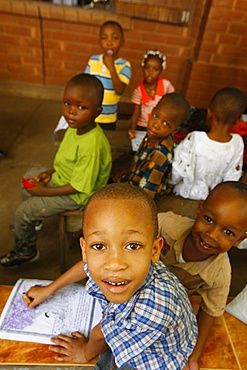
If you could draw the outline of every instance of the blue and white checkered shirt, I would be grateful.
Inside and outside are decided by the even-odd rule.
[[[89,275],[86,263],[84,267],[89,279],[86,288],[89,294],[97,298],[101,304],[103,316],[101,323],[101,328],[106,341],[113,353],[117,367],[122,367],[127,365],[133,369],[144,370],[153,370],[168,369],[175,370],[182,369],[193,350],[197,339],[197,325],[195,316],[184,288],[175,275],[171,273],[161,261],[154,264],[151,264],[149,272],[143,284],[131,298],[129,301],[121,304],[115,304],[108,301],[94,282]]]

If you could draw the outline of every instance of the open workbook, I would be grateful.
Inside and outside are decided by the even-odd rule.
[[[101,320],[101,309],[99,304],[94,298],[87,294],[84,286],[77,284],[71,284],[59,290],[33,309],[29,309],[24,302],[22,296],[31,286],[38,285],[47,285],[52,281],[48,280],[26,279],[19,279],[16,283],[3,310],[0,321],[0,338],[5,339],[47,344],[51,344],[50,338],[56,336],[61,333],[67,335],[71,335],[71,332],[78,331],[88,337],[91,330]]]

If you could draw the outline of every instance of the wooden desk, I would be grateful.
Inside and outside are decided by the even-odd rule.
[[[201,359],[200,366],[200,370],[247,370],[247,358],[246,354],[247,336],[247,326],[236,318],[225,312],[224,315],[216,319],[212,332],[208,341]],[[25,370],[33,368],[31,365],[39,365],[39,369],[47,369],[48,366],[56,366],[56,368],[70,365],[70,370],[74,367],[80,366],[87,370],[92,370],[95,361],[84,365],[79,365],[72,363],[61,363],[53,359],[53,355],[48,349],[48,345],[24,342],[5,340],[0,340],[0,365],[24,365],[28,365],[28,368],[25,366]],[[5,286],[0,286],[0,313],[13,287]],[[192,295],[191,300],[195,312],[197,311],[200,303],[200,298]]]

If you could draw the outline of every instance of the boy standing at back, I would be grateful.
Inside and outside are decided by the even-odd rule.
[[[118,103],[127,85],[129,84],[132,72],[130,62],[120,57],[119,54],[120,49],[124,44],[124,35],[122,27],[118,22],[109,20],[100,27],[100,45],[103,53],[101,54],[91,56],[86,67],[85,72],[86,73],[96,76],[101,82],[104,88],[104,95],[101,114],[97,117],[96,122],[99,123],[102,128],[106,130],[115,130],[116,126]],[[63,116],[62,116],[54,133],[56,137],[56,131],[66,129],[68,126]]]
[[[175,274],[186,289],[189,294],[197,293],[202,297],[201,306],[197,314],[198,330],[198,340],[194,350],[189,360],[188,370],[199,370],[199,360],[214,322],[214,318],[223,315],[231,281],[231,268],[227,252],[231,247],[236,246],[247,237],[247,185],[236,181],[222,182],[214,188],[204,202],[199,205],[194,220],[169,212],[158,214],[160,234],[165,239],[165,246],[161,254],[161,259],[171,272]]]
[[[157,209],[153,200],[143,191],[138,187],[120,183],[108,185],[96,192],[90,199],[85,208],[83,224],[83,237],[81,241],[83,260],[75,265],[58,279],[46,287],[33,287],[26,293],[32,302],[28,307],[33,308],[61,287],[89,276],[86,288],[89,294],[98,299],[102,308],[102,321],[92,329],[88,340],[79,332],[72,333],[72,338],[61,334],[51,340],[55,345],[48,348],[58,354],[54,358],[60,361],[72,361],[80,363],[88,362],[100,353],[104,352],[94,369],[100,370],[121,369],[155,370],[166,369],[183,369],[196,341],[197,331],[195,316],[189,302],[188,297],[182,285],[178,280],[159,260],[160,253],[163,243],[163,239],[158,237]]]
[[[171,177],[172,169],[173,153],[174,143],[173,134],[177,132],[182,123],[190,113],[190,107],[188,102],[181,94],[174,92],[163,96],[157,105],[153,110],[149,119],[147,129],[147,134],[140,145],[131,164],[128,173],[119,181],[138,186],[147,192],[152,198],[156,200],[160,197],[171,192],[171,187],[168,183]]]
[[[86,74],[80,74],[75,76],[67,83],[64,93],[62,112],[69,125],[62,143],[55,157],[52,168],[40,173],[35,172],[30,182],[31,187],[26,189],[30,197],[21,203],[16,212],[15,219],[15,248],[0,258],[1,265],[7,267],[19,266],[23,263],[35,261],[39,256],[36,246],[37,234],[35,230],[35,221],[41,221],[45,218],[64,211],[82,208],[93,193],[100,188],[106,185],[111,169],[111,151],[109,143],[101,128],[95,123],[95,119],[101,112],[101,107],[103,96],[103,87],[101,83],[96,77]]]
[[[242,91],[233,87],[225,87],[216,92],[211,100],[207,114],[207,122],[209,129],[207,132],[199,131],[190,132],[179,144],[175,149],[174,158],[172,166],[172,173],[171,184],[174,185],[174,193],[185,198],[204,200],[212,189],[219,183],[223,181],[238,181],[242,173],[244,146],[243,140],[240,135],[231,133],[231,129],[234,124],[239,121],[246,106],[246,98]]]

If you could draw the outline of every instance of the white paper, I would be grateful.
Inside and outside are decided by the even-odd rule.
[[[71,284],[59,290],[33,309],[29,309],[23,301],[22,294],[27,291],[31,286],[38,285],[48,285],[51,281],[47,280],[29,279],[19,279],[15,285],[3,310],[0,321],[0,338],[5,339],[51,344],[50,338],[56,336],[61,333],[70,336],[71,332],[78,331],[88,337],[91,330],[101,319],[101,309],[99,303],[94,298],[87,294],[84,286],[77,284]]]
[[[136,130],[135,133],[135,138],[131,139],[132,150],[135,151],[137,151],[144,137],[146,136],[147,132],[145,131],[140,131]]]
[[[229,303],[227,305],[224,310],[237,318],[246,324],[247,324],[247,284],[244,289]]]

